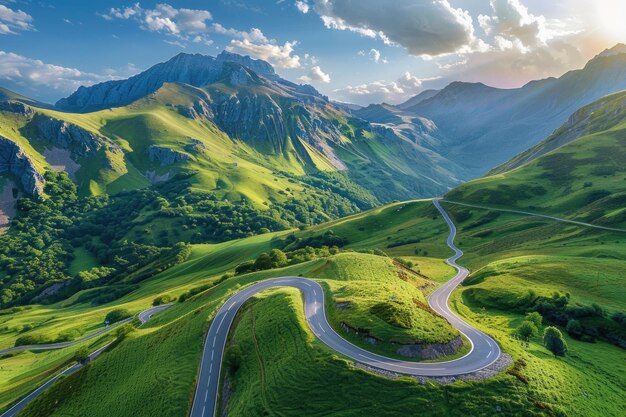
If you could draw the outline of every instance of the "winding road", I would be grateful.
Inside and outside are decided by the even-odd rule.
[[[76,372],[102,354],[113,342],[110,342],[90,354],[84,362],[78,362],[74,363],[48,380],[6,411],[0,417],[14,417],[32,401],[58,380],[63,377],[68,376]],[[11,349],[4,351],[0,351],[1,354],[26,350],[46,350],[59,349],[73,345],[96,337],[132,320],[132,317],[116,323],[113,325],[80,339],[69,342],[41,345],[20,346],[19,349]],[[143,326],[153,315],[170,307],[173,304],[166,304],[150,308],[139,313],[137,316]]]
[[[468,338],[471,344],[471,349],[465,356],[451,361],[432,363],[418,363],[388,358],[365,350],[352,344],[337,334],[327,321],[325,310],[324,292],[320,284],[313,280],[306,278],[290,276],[264,280],[249,286],[229,298],[218,311],[211,324],[205,340],[196,390],[192,406],[190,417],[214,417],[217,412],[217,405],[223,356],[228,334],[238,311],[247,300],[259,292],[273,287],[295,287],[303,293],[305,318],[312,332],[324,343],[332,349],[358,362],[377,368],[403,374],[418,376],[447,376],[471,373],[487,367],[498,359],[501,352],[497,343],[489,336],[471,326],[451,311],[448,305],[448,300],[452,291],[468,276],[469,271],[455,262],[464,254],[454,243],[456,227],[437,199],[432,201],[446,221],[451,231],[446,242],[455,254],[446,262],[457,270],[457,274],[449,281],[433,292],[429,298],[429,303],[432,308],[448,320],[451,324]]]
[[[474,208],[491,211],[496,211],[515,214],[537,217],[556,221],[580,226],[616,232],[626,232],[626,229],[597,225],[590,223],[556,217],[554,216],[519,210],[501,208],[497,208],[454,201],[448,200],[440,200],[446,203],[472,208]]]
[[[123,324],[133,321],[134,317],[129,317],[81,338],[75,340],[64,342],[46,344],[26,345],[18,346],[11,348],[0,350],[0,356],[2,355],[24,351],[55,350],[65,348],[97,337],[103,334],[107,333]],[[171,303],[150,308],[139,313],[137,317],[142,325],[149,320],[153,315],[171,306]]]

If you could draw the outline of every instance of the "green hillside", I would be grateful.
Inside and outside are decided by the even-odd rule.
[[[546,214],[558,215],[579,221],[614,227],[626,227],[626,126],[624,110],[626,94],[620,93],[599,101],[580,111],[577,115],[588,114],[589,118],[583,123],[584,129],[581,136],[512,170],[478,179],[457,187],[444,197],[449,200],[495,207],[517,209]],[[569,131],[570,125],[565,125],[536,149],[547,147]]]
[[[159,295],[168,294],[177,297],[195,288],[211,287],[201,295],[178,304],[110,353],[115,354],[122,346],[127,354],[140,355],[133,359],[127,358],[120,362],[114,357],[112,361],[128,370],[136,366],[137,381],[141,380],[143,372],[175,372],[180,383],[178,388],[171,387],[160,395],[166,403],[178,398],[163,410],[185,409],[194,378],[207,316],[231,292],[250,282],[280,274],[305,275],[325,282],[331,304],[328,306],[332,324],[340,331],[341,320],[355,327],[368,327],[379,340],[401,339],[428,342],[445,341],[456,334],[445,321],[426,312],[413,303],[412,298],[422,300],[440,282],[447,280],[454,272],[441,259],[448,254],[444,239],[445,224],[428,201],[408,203],[398,203],[302,231],[289,231],[263,235],[212,245],[194,245],[187,260],[158,275],[140,282],[134,291],[116,300],[94,305],[92,295],[98,288],[84,290],[66,299],[50,305],[37,305],[5,310],[0,315],[0,348],[13,346],[18,337],[31,336],[54,339],[63,334],[84,335],[99,328],[106,313],[115,308],[126,308],[133,312],[143,310]],[[0,386],[0,397],[5,405],[41,382],[55,369],[67,362],[69,356],[43,352],[37,354],[43,365],[36,371],[22,367],[32,354],[22,353],[1,360],[3,371],[12,377]],[[231,276],[237,266],[273,248],[282,247],[286,251],[300,244],[319,246],[320,242],[329,241],[331,234],[335,240],[341,240],[340,254],[328,254],[281,269]],[[397,328],[369,312],[370,305],[388,301],[390,293],[397,294],[406,312],[420,319],[409,328]],[[94,393],[112,384],[119,385],[120,393],[131,401],[124,405],[129,412],[142,414],[133,407],[137,406],[133,385],[109,380],[100,371],[109,366],[106,356],[94,363],[94,381],[86,383],[85,387],[96,384],[96,391],[88,390],[71,399]],[[387,240],[386,236],[400,228],[408,235],[419,236],[421,242],[395,246],[400,242]],[[393,252],[393,256],[414,262],[413,272],[388,257],[366,252],[377,249]],[[178,361],[163,361],[160,355],[171,355],[170,348],[180,349],[176,346],[185,346]],[[376,232],[370,234],[372,241],[360,240],[365,227],[372,227]],[[171,343],[154,346],[153,337],[166,337]],[[391,347],[384,344],[368,348],[387,353]],[[152,345],[150,358],[144,347],[136,349],[135,343]],[[112,371],[111,378],[126,378],[123,372]],[[352,304],[348,311],[335,306],[347,302]],[[355,335],[346,335],[355,343],[365,343]],[[229,279],[212,288],[226,272]],[[170,334],[174,328],[181,329],[185,336]],[[160,378],[150,378],[156,385],[148,390],[158,389]],[[172,363],[172,369],[161,369],[164,362]],[[362,274],[365,266],[369,274]],[[367,251],[359,254],[353,250]],[[159,401],[154,406],[164,406]],[[202,310],[203,314],[191,313]]]

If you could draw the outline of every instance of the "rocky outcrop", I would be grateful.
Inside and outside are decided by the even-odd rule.
[[[186,117],[194,120],[203,118],[205,119],[209,119],[213,118],[213,113],[211,108],[209,104],[204,100],[199,100],[193,104],[193,106],[185,107],[187,106],[177,106],[177,111],[182,115]]]
[[[191,138],[189,138],[190,142],[184,146],[185,151],[189,152],[190,153],[195,154],[203,152],[206,150],[206,145],[201,141],[197,139]]]
[[[39,199],[43,197],[43,185],[45,181],[43,177],[37,170],[34,164],[22,148],[14,142],[7,138],[0,136],[0,174],[8,173],[14,176],[23,188],[25,193]]]
[[[162,166],[168,166],[180,162],[186,161],[191,159],[189,155],[169,148],[153,145],[146,150],[150,161],[159,163]]]
[[[244,90],[236,94],[228,94],[216,89],[210,89],[212,121],[231,138],[242,140],[264,153],[281,154],[287,149],[289,139],[295,147],[300,146],[299,152],[302,156],[307,154],[303,146],[298,144],[298,140],[306,142],[326,157],[340,171],[347,167],[336,155],[332,145],[342,143],[342,135],[336,120],[327,116],[323,103],[311,104],[299,98],[265,92]]]
[[[31,107],[23,103],[16,101],[0,101],[0,111],[10,112],[13,113],[18,114],[25,117],[29,117],[33,115],[33,111]]]
[[[240,67],[235,70],[231,72],[230,79],[230,84],[234,86],[240,86],[247,85],[253,81],[253,78],[244,67]]]
[[[463,339],[459,336],[457,336],[447,343],[424,345],[420,344],[404,345],[397,349],[397,354],[408,357],[424,359],[434,359],[455,354],[460,350],[463,344]]]
[[[48,142],[57,147],[70,150],[72,154],[75,158],[81,158],[93,156],[104,146],[114,149],[119,147],[107,138],[88,131],[78,126],[65,121],[39,114],[38,113],[32,120],[31,125],[34,129],[35,133],[37,139]]]

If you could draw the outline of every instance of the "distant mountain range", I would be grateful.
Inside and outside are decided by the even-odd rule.
[[[317,173],[338,175],[381,202],[392,200],[440,195],[456,185],[483,174],[520,153],[532,148],[568,119],[573,112],[603,96],[626,88],[626,46],[620,44],[596,56],[581,70],[571,71],[561,77],[535,81],[517,89],[498,89],[478,83],[455,82],[440,90],[427,90],[400,105],[378,104],[364,107],[332,102],[310,85],[299,85],[279,77],[268,62],[226,52],[214,57],[183,53],[128,79],[83,87],[50,107],[7,90],[0,90],[0,154],[7,162],[2,170],[16,178],[22,192],[41,195],[42,171],[53,168],[67,170],[83,194],[114,193],[165,181],[181,173],[193,173],[196,186],[232,199],[245,198],[258,204],[282,197],[275,185],[276,174],[295,176]],[[510,164],[521,164],[565,141],[562,137],[518,157]]]
[[[439,91],[428,90],[398,106],[376,105],[354,112],[359,116],[376,124],[392,111],[404,113],[404,119],[417,116],[430,119],[437,128],[441,142],[440,153],[453,163],[462,167],[458,175],[465,179],[482,175],[494,167],[505,162],[515,155],[532,147],[549,135],[564,122],[576,110],[608,94],[626,89],[626,45],[620,44],[603,52],[588,62],[583,69],[571,71],[558,78],[551,78],[531,82],[520,88],[512,89],[498,89],[479,83],[454,82]],[[382,122],[393,128],[403,128],[405,121],[389,120]]]
[[[495,169],[490,175],[463,184],[445,195],[450,200],[495,207],[514,208],[540,213],[567,216],[578,221],[593,223],[601,226],[626,228],[626,92],[620,92],[605,97],[579,110],[551,136],[530,149]]]
[[[52,107],[39,103],[5,90],[0,97],[0,134],[5,140],[0,143],[0,154],[8,161],[6,169],[27,194],[42,195],[42,173],[47,169],[66,169],[83,194],[115,193],[169,180],[179,174],[193,174],[195,186],[231,200],[246,199],[262,207],[270,201],[285,201],[285,176],[300,177],[305,174],[336,175],[369,195],[367,201],[383,201],[440,194],[462,181],[455,175],[459,168],[438,154],[438,138],[425,126],[404,132],[364,121],[331,102],[310,85],[299,85],[280,78],[267,62],[224,52],[216,57],[180,54],[131,78],[81,88]]]

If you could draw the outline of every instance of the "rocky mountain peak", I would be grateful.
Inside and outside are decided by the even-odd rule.
[[[88,87],[81,87],[74,93],[68,97],[58,101],[55,106],[62,110],[78,112],[90,112],[112,107],[127,105],[158,90],[164,84],[170,82],[188,84],[197,87],[202,87],[221,79],[225,68],[232,69],[233,63],[245,68],[251,72],[273,80],[279,80],[272,66],[265,61],[224,51],[215,57],[198,54],[192,54],[180,53],[169,60],[155,65],[147,70],[125,80],[108,81]],[[239,70],[233,84],[239,85],[249,78]]]

